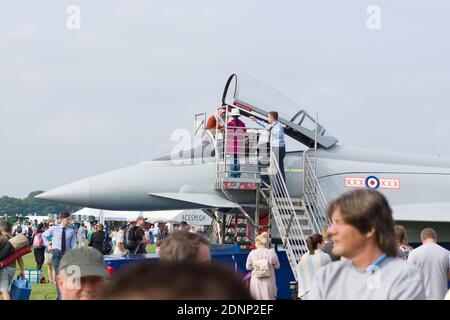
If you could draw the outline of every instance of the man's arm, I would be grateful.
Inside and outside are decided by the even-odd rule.
[[[255,122],[259,125],[263,127],[268,130],[269,129],[271,128],[271,125],[263,121],[259,120],[252,116],[250,117],[249,118],[249,119]]]

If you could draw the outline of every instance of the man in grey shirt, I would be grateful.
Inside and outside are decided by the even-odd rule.
[[[394,222],[392,216],[392,211],[385,197],[379,192],[369,189],[359,189],[344,194],[330,204],[327,214],[331,218],[333,223],[328,230],[334,241],[333,254],[343,257],[345,260],[331,263],[319,269],[315,275],[311,289],[307,296],[308,300],[337,300],[348,299],[357,300],[361,299],[370,300],[402,300],[425,299],[425,292],[422,273],[419,269],[397,257],[397,248],[395,240]]]
[[[450,279],[450,252],[437,244],[437,234],[433,229],[427,228],[421,232],[421,239],[422,245],[409,253],[408,262],[410,262],[422,270],[426,292],[427,299],[434,300],[442,300],[448,291],[448,279]]]

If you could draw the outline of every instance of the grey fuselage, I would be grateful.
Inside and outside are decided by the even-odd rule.
[[[396,179],[399,183],[399,189],[377,189],[385,194],[394,210],[394,218],[404,224],[414,226],[414,233],[423,226],[434,226],[441,235],[445,232],[445,240],[450,242],[450,210],[450,188],[450,159],[344,147],[337,145],[328,149],[318,149],[317,174],[326,199],[330,200],[353,188],[345,185],[346,178],[357,178],[361,179],[373,176],[380,180],[387,179]],[[181,201],[153,196],[152,193],[180,193],[184,194],[195,193],[225,197],[221,191],[216,189],[216,163],[214,157],[205,159],[194,159],[186,163],[181,164],[168,160],[145,161],[135,165],[92,177],[69,184],[44,193],[40,198],[87,207],[111,210],[142,211],[188,209],[201,209],[206,207],[201,203]],[[287,153],[285,160],[287,186],[291,197],[301,198],[303,191],[303,173],[298,169],[303,169],[303,151]],[[255,205],[255,191],[236,191],[232,194],[240,205],[251,207]]]

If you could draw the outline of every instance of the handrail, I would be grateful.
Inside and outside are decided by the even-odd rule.
[[[248,178],[259,179],[260,175],[259,165],[269,165],[269,160],[266,164],[263,160],[269,158],[269,154],[264,152],[265,142],[261,142],[260,136],[266,131],[264,128],[249,128],[226,126],[224,129],[223,139],[215,139],[215,145],[217,165],[217,181],[220,181],[227,177],[234,174],[242,174]],[[239,169],[233,169],[234,163],[233,157],[238,160]],[[229,131],[236,129],[236,132]]]
[[[307,212],[315,233],[321,233],[332,224],[326,214],[327,202],[317,177],[316,172],[316,163],[317,159],[314,159],[314,164],[307,153],[313,149],[304,150],[303,157],[304,174],[303,177],[303,191],[305,202],[305,208]]]
[[[290,265],[296,279],[297,279],[297,274],[296,269],[301,257],[307,250],[306,238],[303,232],[303,227],[299,222],[285,182],[282,176],[277,159],[272,151],[271,153],[270,160],[270,190],[272,202],[272,215],[278,228],[280,235],[283,240],[283,245],[286,251]]]

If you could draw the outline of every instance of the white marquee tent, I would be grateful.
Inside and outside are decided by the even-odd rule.
[[[149,222],[156,223],[156,222],[165,223],[171,222],[172,223],[179,223],[183,221],[187,222],[190,225],[199,226],[210,225],[212,222],[212,218],[202,210],[178,210],[176,211],[163,211],[147,212],[143,212],[142,215],[147,218]]]
[[[197,226],[210,225],[212,222],[212,218],[207,214],[201,210],[187,210],[165,211],[115,211],[96,209],[88,208],[84,208],[72,214],[76,217],[86,217],[93,216],[100,221],[129,221],[134,219],[141,215],[147,218],[149,222],[154,223],[179,223],[185,220],[188,224]]]

